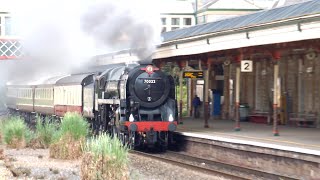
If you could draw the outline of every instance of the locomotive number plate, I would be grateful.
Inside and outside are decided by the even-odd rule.
[[[144,84],[155,84],[156,82],[156,80],[144,79],[143,83],[144,81]]]

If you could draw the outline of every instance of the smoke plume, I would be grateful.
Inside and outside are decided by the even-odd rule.
[[[103,45],[115,51],[119,50],[128,49],[137,54],[140,60],[144,60],[152,55],[155,49],[155,45],[160,43],[160,13],[155,11],[157,6],[155,2],[151,5],[150,1],[99,1],[89,5],[89,6],[81,19],[81,24],[84,31],[94,38],[95,42]]]
[[[0,61],[0,92],[4,86],[5,82],[10,81],[21,82],[21,84],[33,84],[49,77],[65,74],[69,74],[79,69],[83,69],[94,63],[89,61],[92,56],[127,49],[133,49],[142,60],[150,56],[154,50],[156,44],[160,43],[160,20],[159,13],[155,12],[157,6],[154,1],[135,1],[126,0],[114,1],[74,0],[30,0],[26,1],[16,0],[2,0],[1,2],[6,4],[11,13],[12,19],[12,29],[23,46],[24,57],[19,60]]]

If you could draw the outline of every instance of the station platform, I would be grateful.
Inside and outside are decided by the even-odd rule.
[[[272,125],[261,124],[249,122],[240,122],[241,130],[239,131],[234,131],[235,123],[233,120],[227,120],[215,119],[211,118],[208,120],[209,124],[209,128],[204,128],[204,122],[205,122],[203,118],[195,119],[191,118],[183,118],[183,124],[179,124],[177,131],[183,135],[215,140],[220,141],[263,147],[282,150],[295,152],[308,154],[320,156],[320,129],[314,128],[307,128],[297,127],[286,125],[279,125],[278,127],[280,136],[274,136],[272,130]]]

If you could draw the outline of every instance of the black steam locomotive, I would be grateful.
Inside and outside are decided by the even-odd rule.
[[[140,146],[153,146],[158,145],[163,148],[167,147],[171,132],[175,131],[177,126],[177,106],[175,98],[175,86],[173,78],[152,65],[126,64],[115,64],[104,67],[104,70],[97,70],[91,73],[84,73],[50,78],[41,83],[36,83],[29,85],[18,83],[12,83],[7,85],[7,105],[10,110],[26,117],[26,119],[31,119],[35,113],[45,116],[61,117],[67,112],[76,112],[80,113],[89,120],[95,132],[105,131],[120,138],[123,142],[133,148]]]
[[[132,146],[151,145],[158,143],[162,146],[167,146],[169,132],[176,131],[177,121],[177,114],[175,96],[175,87],[173,78],[167,75],[152,65],[131,65],[125,66],[112,67],[106,70],[95,79],[95,90],[97,98],[97,104],[95,116],[96,125],[103,127],[106,131],[111,132],[119,137],[125,142]]]

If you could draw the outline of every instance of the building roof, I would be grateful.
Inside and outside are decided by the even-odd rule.
[[[241,16],[231,18],[194,26],[188,28],[180,29],[163,33],[162,35],[164,43],[170,41],[190,37],[208,34],[211,33],[215,33],[233,29],[250,27],[255,26],[262,24],[274,22],[287,19],[320,13],[320,0],[314,0],[312,1],[308,1],[303,3],[280,7],[268,10],[265,10]]]
[[[200,12],[201,10],[212,9],[220,9],[231,10],[229,9],[236,10],[243,10],[250,9],[250,10],[254,9],[258,10],[261,9],[261,8],[246,0],[212,0],[210,3],[210,1],[199,8]]]

